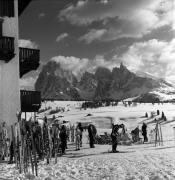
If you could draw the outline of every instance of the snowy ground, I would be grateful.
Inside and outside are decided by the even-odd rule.
[[[89,149],[87,137],[87,133],[84,133],[83,140],[83,148],[79,151],[75,151],[75,147],[74,144],[70,144],[65,156],[58,158],[58,163],[54,164],[54,158],[49,166],[44,162],[40,162],[39,167],[39,177],[34,177],[27,175],[19,175],[18,171],[15,169],[15,165],[8,165],[4,163],[0,163],[0,180],[11,179],[29,179],[48,180],[63,179],[67,180],[75,179],[100,180],[104,179],[117,180],[162,180],[166,179],[171,180],[175,180],[175,144],[174,137],[175,117],[175,105],[171,104],[158,105],[146,104],[136,105],[138,106],[125,107],[121,104],[115,107],[104,107],[96,109],[79,110],[79,102],[50,102],[43,105],[44,106],[51,106],[53,109],[57,107],[66,107],[69,111],[57,114],[56,117],[61,115],[65,117],[61,118],[75,124],[76,121],[95,121],[98,127],[98,133],[111,132],[110,126],[108,126],[111,119],[114,119],[125,124],[127,128],[128,133],[139,124],[140,128],[143,122],[148,123],[148,133],[155,128],[154,118],[158,118],[158,116],[150,119],[150,113],[158,110],[163,111],[167,117],[167,122],[162,123],[164,146],[154,147],[153,143],[125,146],[118,146],[119,153],[110,153],[111,149],[111,145],[96,145],[96,149]],[[147,111],[149,118],[145,118],[144,116]],[[93,116],[86,117],[89,112]],[[44,113],[39,115],[44,117]]]
[[[56,180],[54,179],[67,180],[75,179],[98,180],[106,179],[115,180],[155,180],[175,180],[175,155],[174,157],[175,149],[175,144],[170,146],[158,147],[155,148],[152,144],[143,145],[125,146],[119,146],[119,153],[110,153],[111,147],[107,145],[96,145],[96,149],[89,149],[88,144],[83,144],[83,148],[79,151],[74,151],[76,147],[69,146],[69,150],[68,150],[66,155],[58,158],[58,162],[56,165],[53,158],[50,165],[46,165],[46,162],[41,162],[39,166],[39,177],[33,177],[28,175],[19,175],[17,170],[15,170],[15,166],[13,165],[0,164],[0,180],[15,179],[25,179],[48,180]]]
[[[139,104],[136,106],[133,105],[126,107],[121,103],[120,102],[118,106],[110,107],[102,107],[95,109],[80,110],[80,102],[76,102],[72,101],[68,102],[62,101],[63,102],[58,101],[56,102],[49,102],[42,105],[42,108],[51,106],[53,110],[57,108],[55,107],[65,107],[66,112],[62,112],[54,115],[59,119],[70,121],[72,124],[78,121],[84,122],[87,121],[91,121],[95,122],[97,127],[99,127],[98,129],[98,133],[100,134],[106,132],[111,132],[110,126],[109,124],[111,123],[111,119],[114,120],[119,123],[123,123],[126,125],[128,132],[129,132],[138,126],[141,128],[143,122],[146,122],[148,125],[148,135],[155,127],[155,122],[153,122],[155,118],[158,119],[161,115],[162,110],[167,118],[167,122],[163,122],[162,124],[162,128],[163,136],[164,140],[174,140],[175,138],[175,129],[172,127],[175,127],[175,104],[170,103],[164,104],[154,104],[156,105],[148,104]],[[160,112],[160,116],[156,116],[152,118],[150,117],[151,113],[151,112],[155,112],[156,114],[158,109]],[[146,112],[147,112],[149,117],[147,118],[144,117]],[[46,114],[44,113],[43,113],[39,115],[42,117]],[[87,114],[92,114],[92,116],[87,116]],[[52,117],[53,115],[51,115],[47,117]],[[59,117],[60,115],[64,117]]]

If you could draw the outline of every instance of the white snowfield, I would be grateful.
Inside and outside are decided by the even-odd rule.
[[[113,119],[120,123],[124,123],[127,129],[128,134],[137,126],[141,127],[143,122],[147,123],[149,143],[145,144],[133,144],[129,146],[118,146],[119,153],[111,153],[111,145],[98,145],[94,148],[90,149],[88,144],[87,131],[83,133],[83,148],[79,151],[75,151],[75,145],[70,143],[65,155],[61,157],[58,157],[58,161],[56,165],[53,158],[52,161],[48,166],[45,161],[39,163],[39,176],[35,177],[29,173],[25,175],[23,174],[19,175],[18,171],[15,169],[15,165],[4,164],[0,163],[0,179],[18,179],[22,180],[25,179],[48,180],[70,180],[74,179],[81,180],[139,180],[175,180],[175,112],[175,105],[170,103],[166,104],[154,104],[156,105],[148,104],[138,104],[135,106],[126,107],[120,102],[118,106],[110,107],[103,107],[95,109],[80,110],[79,106],[82,102],[48,102],[42,105],[42,108],[50,106],[54,109],[57,107],[66,107],[64,112],[55,114],[56,117],[61,116],[60,119],[68,121],[73,124],[80,121],[95,121],[97,128],[98,134],[102,134],[105,132],[111,133],[110,124]],[[159,146],[155,147],[154,142],[154,135],[149,133],[155,128],[154,118],[160,118],[162,110],[167,118],[167,121],[161,124],[162,128],[163,138],[164,141],[163,146]],[[157,113],[158,109],[160,112],[160,116],[150,117],[151,111]],[[46,113],[40,113],[41,118]],[[148,114],[148,118],[145,118],[146,111]],[[91,116],[87,116],[87,114],[91,114]]]
[[[157,95],[161,101],[171,100],[175,99],[175,87],[173,86],[171,87],[163,83],[162,83],[161,87],[154,90],[151,92]]]
[[[161,101],[170,101],[175,100],[175,86],[170,83],[168,84],[170,85],[164,84],[166,83],[161,83],[160,87],[158,88],[154,88],[151,92],[150,90],[150,94],[152,94],[156,95],[159,99]],[[135,96],[137,97],[133,97],[125,99],[124,101],[132,101],[140,97],[141,96]]]

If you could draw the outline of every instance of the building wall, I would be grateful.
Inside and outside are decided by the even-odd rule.
[[[15,37],[15,56],[12,60],[7,63],[3,62],[5,61],[0,61],[0,122],[1,122],[5,121],[7,125],[11,125],[15,123],[17,120],[16,114],[20,109],[20,97],[19,76],[19,58],[18,37],[18,0],[14,0],[15,2],[15,17],[11,18],[6,17],[4,18],[3,27],[3,36]]]

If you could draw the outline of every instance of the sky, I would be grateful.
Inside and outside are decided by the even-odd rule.
[[[134,72],[144,72],[160,78],[164,78],[168,81],[175,83],[175,38],[174,34],[175,28],[175,0],[33,0],[20,17],[19,20],[19,34],[20,38],[19,43],[20,47],[40,48],[40,66],[37,71],[32,71],[24,76],[21,80],[21,84],[25,86],[33,86],[43,65],[50,61],[56,61],[65,69],[71,70],[75,75],[79,76],[86,71],[93,72],[99,66],[107,67],[111,69],[117,66],[122,62],[129,69]]]

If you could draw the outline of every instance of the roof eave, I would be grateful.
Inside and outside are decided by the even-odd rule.
[[[20,16],[23,12],[25,9],[29,4],[32,0],[18,0],[18,15]]]

